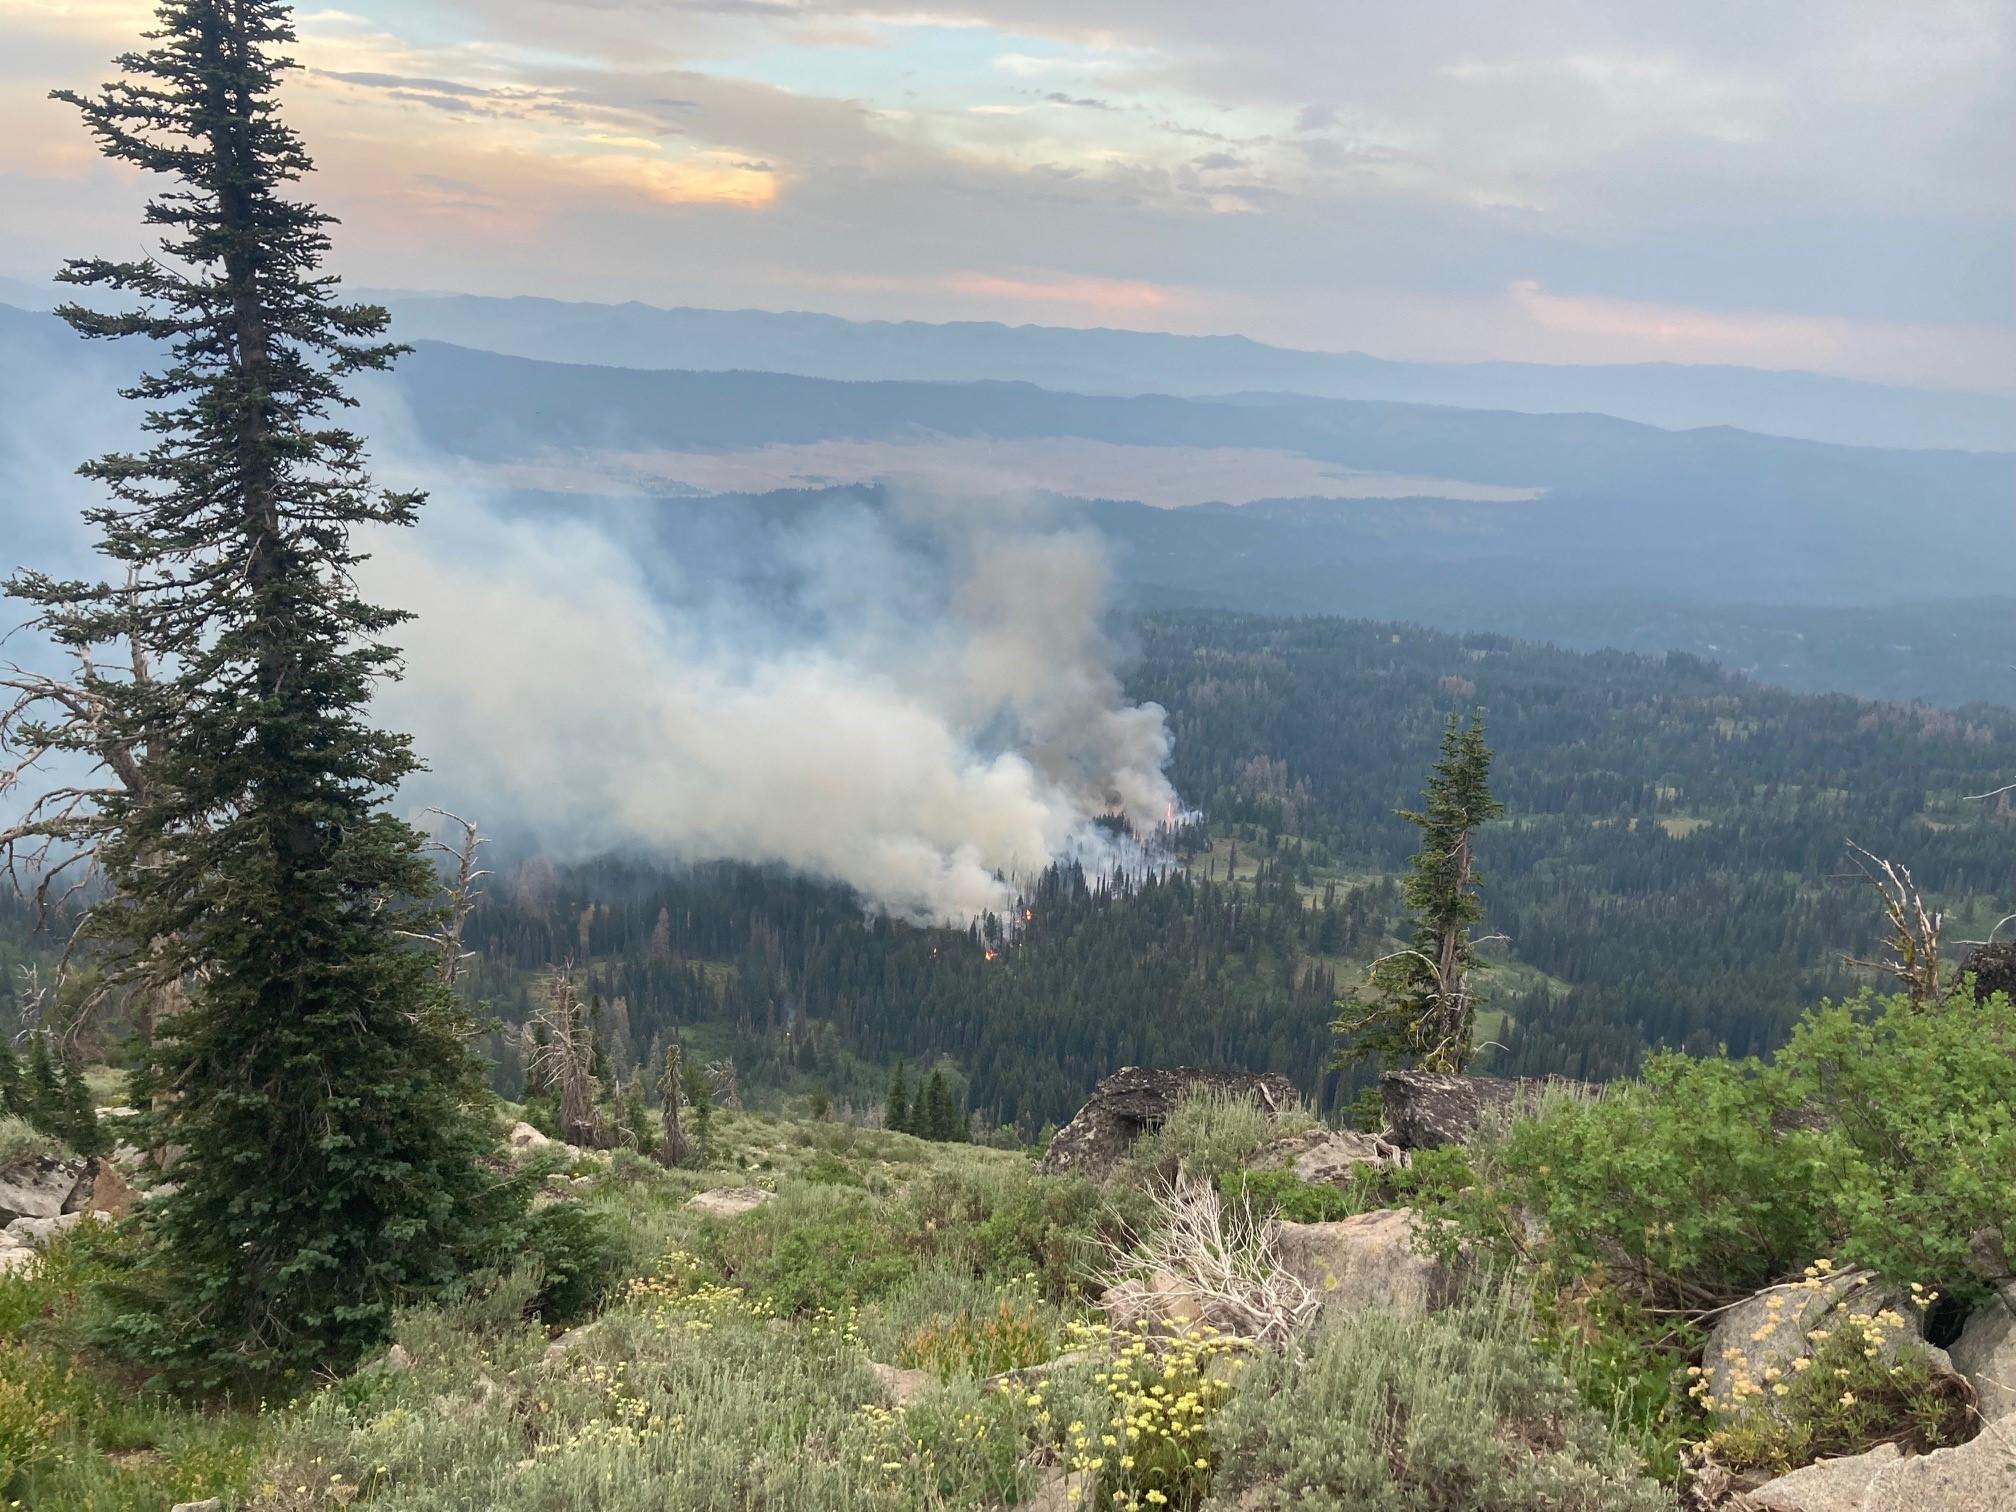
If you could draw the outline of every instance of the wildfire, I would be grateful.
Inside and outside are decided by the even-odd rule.
[[[999,954],[998,950],[992,947],[989,947],[984,950],[984,959],[990,962],[998,959]]]

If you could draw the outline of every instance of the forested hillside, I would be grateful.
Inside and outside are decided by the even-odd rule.
[[[1842,954],[1866,947],[1877,925],[1872,900],[1844,854],[1848,838],[1905,863],[1954,909],[1953,941],[1982,931],[2016,889],[2016,817],[2007,803],[1974,802],[2010,750],[2016,714],[1984,706],[1959,713],[1762,688],[1687,655],[1651,660],[1357,622],[1179,614],[1143,620],[1131,692],[1166,704],[1176,733],[1178,785],[1209,825],[1182,835],[1184,864],[1165,877],[1128,880],[1059,869],[1027,882],[1026,915],[931,931],[864,916],[845,890],[745,865],[674,869],[638,862],[518,866],[471,921],[476,987],[513,1023],[528,1016],[533,973],[569,957],[585,968],[606,1051],[623,1075],[676,1035],[735,1062],[746,1086],[828,1091],[868,1103],[896,1059],[952,1058],[979,1113],[1029,1128],[1068,1115],[1095,1078],[1121,1064],[1194,1062],[1284,1071],[1333,1102],[1358,1083],[1322,1076],[1335,994],[1352,989],[1398,919],[1397,887],[1413,835],[1394,810],[1413,801],[1447,712],[1484,708],[1508,816],[1481,836],[1487,933],[1500,934],[1483,1027],[1497,1069],[1604,1077],[1626,1073],[1651,1044],[1755,1053],[1779,1043],[1800,1006],[1854,984]],[[497,1039],[500,1085],[516,1089],[516,1040]]]

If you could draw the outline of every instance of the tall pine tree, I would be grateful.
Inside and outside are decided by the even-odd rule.
[[[1420,811],[1401,811],[1401,816],[1421,830],[1423,839],[1404,889],[1412,920],[1409,946],[1374,963],[1365,997],[1349,1004],[1332,1027],[1348,1040],[1339,1057],[1345,1063],[1373,1056],[1446,1072],[1462,1072],[1472,1057],[1477,1000],[1469,982],[1477,963],[1471,930],[1481,917],[1472,832],[1504,811],[1488,789],[1492,755],[1485,741],[1481,712],[1465,726],[1455,714],[1449,717]]]
[[[374,489],[359,436],[334,424],[346,376],[391,364],[383,309],[338,302],[335,278],[320,273],[332,220],[288,192],[313,166],[274,104],[293,31],[276,0],[165,0],[147,48],[116,60],[123,77],[90,98],[63,90],[107,157],[171,181],[145,211],[163,238],[160,259],[69,262],[63,280],[117,292],[113,314],[66,304],[59,314],[86,338],[141,337],[167,348],[163,366],[125,394],[148,405],[146,450],[105,456],[83,468],[112,498],[88,513],[122,582],[95,583],[22,573],[10,585],[65,642],[82,647],[130,636],[156,659],[151,680],[90,674],[108,728],[147,751],[149,782],[104,798],[110,834],[100,852],[117,904],[93,928],[129,960],[156,950],[193,983],[188,1007],[160,1025],[145,1086],[163,1093],[154,1141],[181,1147],[173,1196],[147,1209],[157,1288],[137,1290],[121,1320],[129,1342],[190,1386],[248,1378],[271,1385],[315,1366],[345,1363],[382,1335],[395,1305],[455,1280],[460,1263],[494,1237],[506,1194],[478,1167],[485,1140],[472,1112],[479,1086],[462,1016],[428,958],[401,934],[427,924],[418,901],[437,891],[417,833],[380,806],[417,763],[404,738],[371,727],[364,713],[375,680],[396,674],[396,653],[381,638],[405,616],[357,596],[355,530],[413,523],[421,496]]]

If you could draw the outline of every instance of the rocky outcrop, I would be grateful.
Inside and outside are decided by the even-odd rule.
[[[1988,1421],[2016,1417],[2016,1285],[2006,1286],[1968,1319],[1959,1336],[1950,1346],[1949,1355],[1954,1368],[1968,1381],[1977,1394],[1980,1413]]]
[[[86,1162],[38,1157],[13,1166],[0,1173],[0,1227],[22,1218],[48,1219],[57,1217],[65,1211],[75,1190],[86,1175]]]
[[[1953,1367],[1944,1352],[1923,1341],[1921,1314],[1905,1293],[1866,1269],[1850,1269],[1810,1280],[1766,1288],[1723,1312],[1703,1351],[1703,1368],[1709,1406],[1724,1412],[1771,1401],[1770,1387],[1814,1349],[1814,1332],[1831,1332],[1850,1316],[1882,1320],[1875,1332],[1886,1351],[1909,1348],[1924,1351],[1940,1372],[1951,1375]]]
[[[506,1136],[507,1147],[515,1153],[528,1152],[553,1145],[554,1141],[529,1123],[521,1121],[514,1124]]]
[[[1128,1066],[1102,1080],[1080,1112],[1054,1136],[1039,1168],[1046,1174],[1073,1173],[1099,1177],[1112,1170],[1138,1136],[1161,1125],[1186,1095],[1203,1089],[1250,1097],[1271,1113],[1299,1105],[1299,1096],[1293,1084],[1283,1075],[1209,1071],[1192,1068],[1159,1069]]]
[[[927,1371],[901,1368],[871,1361],[867,1366],[886,1400],[897,1409],[904,1409],[923,1396],[935,1386],[937,1379]]]
[[[1821,1460],[1769,1482],[1746,1495],[1746,1512],[1859,1512],[1874,1480],[1886,1467],[1902,1457],[1896,1444],[1885,1444],[1870,1452],[1853,1456]]]
[[[140,1196],[110,1159],[99,1158],[91,1162],[85,1175],[78,1181],[65,1205],[65,1212],[91,1212],[115,1218],[125,1217]]]
[[[2007,1512],[2016,1506],[2016,1418],[1988,1423],[1977,1437],[1964,1444],[1912,1456],[1902,1455],[1894,1444],[1886,1444],[1861,1455],[1820,1462],[1773,1481],[1742,1497],[1739,1504],[1757,1512]]]
[[[1976,946],[1961,961],[1960,972],[1974,977],[1974,990],[1978,999],[1983,1000],[1999,992],[2016,1001],[2016,940],[2006,940]]]
[[[1252,1164],[1261,1169],[1284,1165],[1303,1181],[1345,1188],[1357,1173],[1366,1168],[1402,1168],[1409,1164],[1408,1152],[1378,1135],[1319,1127],[1286,1137],[1261,1150]]]
[[[773,1193],[754,1187],[739,1186],[714,1189],[696,1194],[685,1204],[690,1210],[714,1217],[734,1217],[753,1210],[771,1200]]]
[[[1353,1312],[1380,1308],[1414,1315],[1446,1306],[1454,1297],[1457,1279],[1452,1269],[1437,1258],[1415,1252],[1413,1212],[1403,1208],[1369,1212],[1336,1222],[1309,1224],[1275,1221],[1268,1226],[1280,1266],[1317,1292],[1325,1312]]]
[[[1380,1077],[1383,1112],[1391,1142],[1407,1150],[1431,1149],[1464,1142],[1488,1121],[1504,1120],[1531,1109],[1549,1090],[1595,1096],[1597,1089],[1590,1084],[1559,1078],[1504,1079],[1393,1069]]]

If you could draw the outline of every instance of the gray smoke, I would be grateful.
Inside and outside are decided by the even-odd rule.
[[[1125,700],[1105,622],[1110,584],[1104,544],[1095,533],[1051,520],[1034,502],[965,499],[913,482],[886,506],[828,510],[758,539],[790,584],[783,592],[721,577],[719,563],[672,548],[668,565],[624,533],[582,523],[501,517],[435,461],[423,526],[378,541],[363,586],[373,596],[420,612],[402,633],[409,676],[382,697],[382,714],[412,735],[434,769],[408,797],[534,825],[545,853],[582,855],[628,845],[671,857],[774,862],[851,885],[873,906],[904,918],[961,921],[1012,902],[1011,883],[1062,857],[1115,865],[1122,843],[1093,821],[1110,811],[1149,831],[1173,808],[1164,711]],[[403,457],[379,468],[387,478],[413,475]]]

